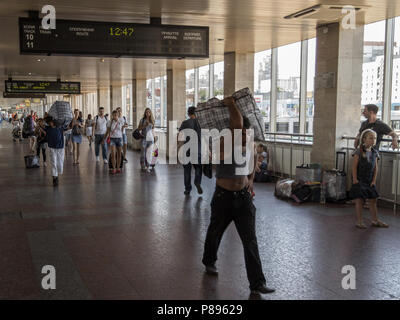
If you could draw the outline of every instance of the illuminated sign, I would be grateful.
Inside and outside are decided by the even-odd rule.
[[[50,81],[23,81],[5,80],[5,91],[8,93],[36,93],[69,94],[80,94],[81,87],[79,82],[72,82]]]
[[[209,58],[209,27],[144,24],[121,23],[86,21],[56,20],[56,29],[46,30],[42,28],[40,19],[24,18],[19,18],[20,48],[20,54],[95,56],[128,57],[154,57],[177,58],[183,57],[198,58]]]

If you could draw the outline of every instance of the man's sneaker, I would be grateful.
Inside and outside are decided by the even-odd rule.
[[[96,162],[99,162],[100,160],[99,156],[96,156]]]
[[[190,195],[190,191],[186,190],[184,191],[184,195]]]
[[[108,164],[108,160],[106,159],[104,159],[104,164]]]
[[[256,288],[251,290],[251,294],[267,294],[275,292],[275,289],[267,287],[265,284],[263,284]]]
[[[123,160],[124,162],[128,162],[128,161],[125,157]]]
[[[214,275],[214,276],[218,275],[218,271],[215,265],[206,265],[205,267],[206,269],[206,273],[210,275]]]
[[[202,194],[203,192],[203,191],[200,184],[195,184],[195,185],[197,189],[198,194]]]

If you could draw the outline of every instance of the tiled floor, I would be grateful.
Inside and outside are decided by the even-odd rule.
[[[23,159],[27,149],[26,143],[12,143],[9,130],[4,128],[0,131],[0,299],[250,299],[241,244],[233,224],[229,227],[221,243],[218,264],[220,274],[217,279],[204,274],[201,259],[204,241],[210,214],[210,203],[215,181],[203,178],[204,193],[201,198],[194,192],[186,199],[183,194],[183,170],[178,166],[158,166],[154,175],[142,173],[139,169],[137,152],[128,152],[129,162],[121,175],[110,176],[103,164],[96,164],[93,151],[85,141],[82,147],[81,165],[74,168],[70,154],[66,157],[65,170],[58,188],[52,188],[50,168],[25,169]],[[262,298],[267,299],[400,299],[400,219],[389,210],[381,211],[383,219],[390,224],[390,229],[354,229],[354,212],[351,206],[321,206],[317,204],[296,205],[276,199],[273,195],[274,186],[270,184],[256,184],[257,232],[261,257],[268,284],[276,288],[277,292]],[[56,269],[56,290],[44,291],[41,287],[42,276],[41,270],[44,265],[53,265]],[[345,290],[340,286],[344,275],[340,272],[344,265],[353,265],[356,269],[356,290]]]

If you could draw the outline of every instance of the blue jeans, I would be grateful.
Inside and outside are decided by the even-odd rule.
[[[194,185],[199,185],[201,184],[202,176],[202,165],[200,164],[193,164],[189,163],[185,165],[183,165],[184,169],[184,177],[185,191],[189,191],[190,192],[192,188],[191,179],[191,174],[192,166],[194,167],[195,173]]]
[[[101,144],[102,152],[103,159],[107,159],[107,145],[105,141],[102,145],[101,142],[104,138],[104,134],[95,134],[95,153],[96,157],[99,156],[100,151],[99,148]]]
[[[149,165],[149,161],[147,161],[152,159],[147,159],[146,154],[147,156],[147,150],[151,147],[152,149],[154,142],[150,141],[147,141],[143,139],[142,142],[142,147],[141,152],[140,163],[142,168],[150,166]]]

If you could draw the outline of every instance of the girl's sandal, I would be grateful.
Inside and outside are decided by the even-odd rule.
[[[364,225],[366,224],[360,223],[362,224],[358,223],[356,225],[357,228],[361,229],[365,229],[368,228]]]
[[[381,221],[377,220],[378,221],[371,221],[371,226],[373,227],[384,228],[388,228],[389,226],[389,225]]]

